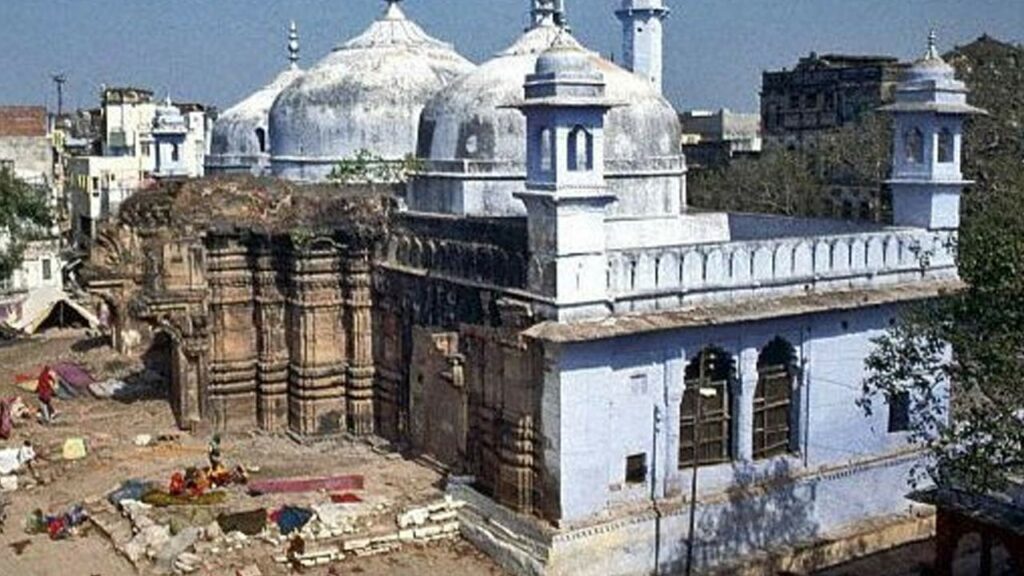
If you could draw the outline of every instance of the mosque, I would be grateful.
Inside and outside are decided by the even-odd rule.
[[[224,113],[215,126],[208,173],[269,175],[252,189],[339,191],[324,183],[334,166],[366,149],[385,163],[416,159],[408,181],[347,199],[376,207],[380,225],[356,227],[342,218],[329,232],[280,233],[236,224],[185,233],[168,232],[175,211],[152,199],[125,206],[119,226],[100,235],[92,259],[104,267],[89,284],[111,306],[116,342],[123,348],[160,333],[172,351],[172,405],[183,428],[206,422],[225,430],[260,428],[312,435],[338,432],[382,437],[428,455],[454,473],[449,491],[469,504],[461,511],[464,534],[515,574],[588,575],[678,573],[689,567],[734,566],[753,554],[786,549],[786,570],[800,570],[815,558],[843,555],[837,541],[860,553],[926,536],[929,522],[906,499],[908,474],[921,455],[908,443],[909,398],[888,398],[888,408],[866,417],[856,404],[872,343],[909,303],[936,297],[961,285],[951,247],[959,226],[963,119],[978,112],[931,40],[927,54],[911,67],[887,111],[894,116],[893,221],[887,225],[688,210],[677,113],[661,94],[663,24],[669,13],[662,0],[623,0],[615,14],[622,23],[624,68],[591,51],[572,35],[561,0],[530,0],[528,30],[488,61],[476,66],[407,18],[397,0],[389,0],[379,19],[310,68],[300,70],[297,32],[291,28],[288,67],[272,82]],[[812,542],[831,542],[808,557],[792,552]]]

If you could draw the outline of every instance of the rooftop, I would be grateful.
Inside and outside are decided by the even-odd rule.
[[[527,337],[554,343],[573,343],[658,332],[682,328],[719,325],[814,313],[848,310],[893,303],[923,300],[960,290],[963,286],[961,281],[919,282],[872,288],[789,295],[774,298],[756,297],[656,312],[619,315],[600,320],[572,323],[544,322],[536,325],[523,332]]]
[[[45,137],[47,133],[47,112],[44,106],[0,106],[0,137]]]

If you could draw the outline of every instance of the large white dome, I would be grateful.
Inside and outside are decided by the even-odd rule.
[[[503,52],[441,90],[426,106],[421,117],[417,154],[424,168],[412,181],[407,202],[416,211],[495,216],[524,215],[525,206],[513,195],[522,188],[526,173],[526,119],[519,110],[510,107],[523,98],[526,75],[534,73],[538,59],[559,37],[583,49],[562,27],[543,19]],[[648,81],[588,51],[586,56],[605,81],[608,100],[623,104],[610,110],[605,121],[605,175],[610,192],[618,197],[610,212],[624,217],[680,214],[684,203],[683,176],[686,164],[680,150],[681,127],[675,109]]]
[[[408,19],[395,2],[389,2],[384,15],[359,36],[340,46],[279,95],[270,113],[272,166],[274,174],[296,180],[320,180],[326,177],[337,162],[355,156],[362,148],[391,161],[401,159],[415,152],[419,116],[426,102],[441,89],[458,77],[472,70],[473,65],[447,45],[429,36],[417,25]]]
[[[507,49],[439,92],[425,107],[421,121],[419,157],[431,160],[497,160],[525,165],[526,121],[518,110],[508,108],[509,104],[521,99],[526,75],[533,74],[539,55],[549,48],[562,31],[558,26],[538,26],[528,31]],[[628,104],[611,110],[606,121],[606,157],[609,162],[675,156],[679,154],[680,125],[675,109],[648,81],[606,60],[596,53],[589,54],[597,70],[604,75],[608,99]]]

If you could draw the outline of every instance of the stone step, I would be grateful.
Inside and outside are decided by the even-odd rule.
[[[130,521],[122,516],[114,506],[105,501],[91,503],[86,506],[90,521],[118,549],[133,538],[133,533]]]

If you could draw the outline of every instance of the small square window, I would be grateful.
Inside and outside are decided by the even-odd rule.
[[[636,455],[628,456],[626,460],[626,482],[629,484],[641,484],[646,482],[647,475],[646,454],[638,454]]]
[[[888,432],[892,433],[908,431],[910,428],[910,395],[906,392],[899,392],[890,397],[888,401],[889,406],[888,425]]]

